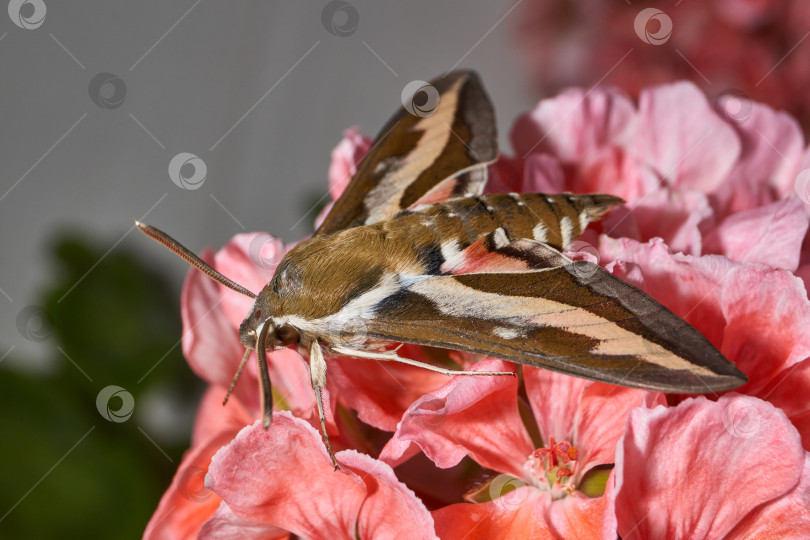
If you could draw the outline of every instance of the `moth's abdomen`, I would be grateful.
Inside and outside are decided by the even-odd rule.
[[[432,205],[417,211],[429,217],[437,234],[444,241],[456,238],[461,245],[468,245],[498,229],[502,230],[509,242],[525,238],[544,242],[557,249],[564,249],[581,234],[590,222],[597,220],[612,207],[624,201],[611,195],[531,194],[520,194],[512,193],[466,197]]]

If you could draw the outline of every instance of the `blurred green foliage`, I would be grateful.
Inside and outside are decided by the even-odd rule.
[[[5,404],[0,410],[5,443],[0,446],[3,479],[0,494],[0,538],[52,538],[77,535],[88,538],[139,538],[188,445],[189,425],[176,426],[182,435],[167,443],[148,431],[148,424],[139,413],[140,398],[159,387],[187,407],[195,407],[204,386],[191,372],[181,355],[179,299],[162,277],[144,266],[137,258],[119,247],[103,258],[106,247],[94,246],[71,234],[56,241],[53,251],[57,272],[40,299],[50,319],[51,331],[42,335],[53,355],[54,373],[46,375],[34,375],[0,367],[0,393]],[[108,385],[121,386],[135,397],[135,414],[120,424],[105,419],[96,407],[97,394]],[[109,405],[113,411],[121,406],[120,398],[113,398]]]

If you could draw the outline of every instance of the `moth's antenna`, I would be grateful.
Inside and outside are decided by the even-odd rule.
[[[241,294],[255,299],[257,295],[229,279],[217,271],[173,238],[164,232],[156,228],[142,222],[135,220],[135,226],[142,232],[154,240],[165,246],[177,255],[212,279],[225,286]]]
[[[251,350],[246,348],[245,352],[237,370],[231,383],[229,388],[223,401],[223,406],[227,404],[229,397],[234,389],[241,374],[250,355]]]
[[[267,320],[261,324],[258,333],[256,349],[257,353],[260,388],[261,403],[261,407],[263,411],[263,426],[266,430],[270,425],[272,420],[273,399],[271,383],[268,371],[265,345],[268,333],[268,330],[271,325]]]

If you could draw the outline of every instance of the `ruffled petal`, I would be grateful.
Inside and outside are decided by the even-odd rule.
[[[244,520],[235,515],[223,500],[219,507],[210,519],[204,523],[197,537],[200,540],[230,540],[234,538],[260,538],[264,540],[287,539],[291,534],[275,526]]]
[[[435,390],[447,382],[446,376],[417,367],[391,362],[342,357],[336,357],[329,360],[328,380],[335,388],[339,397],[349,407],[357,411],[360,420],[379,429],[387,431],[394,431],[404,412],[418,397]],[[421,361],[428,361],[417,346],[407,346],[399,352],[401,356]]]
[[[332,151],[329,169],[329,191],[333,201],[338,199],[357,170],[357,166],[371,147],[372,140],[362,134],[359,127],[355,126],[344,131],[343,138]]]
[[[636,409],[631,412],[626,434],[617,453],[616,470],[616,511],[619,535],[623,538],[721,538],[733,530],[737,524],[758,507],[787,495],[798,486],[805,458],[798,434],[781,411],[769,404],[756,398],[731,394],[712,402],[702,397],[687,400],[673,408]]]
[[[534,447],[520,418],[517,405],[517,379],[509,376],[456,376],[444,386],[414,402],[402,418],[393,437],[382,451],[380,459],[396,465],[413,452],[411,445],[416,445],[440,468],[451,468],[467,455],[486,467],[519,477],[523,474],[522,467]],[[501,360],[485,359],[478,362],[471,370],[509,371],[510,366]]]
[[[692,82],[679,82],[645,89],[639,96],[639,113],[640,117],[634,149],[638,157],[653,167],[664,182],[673,187],[691,189],[711,193],[725,181],[740,156],[741,148],[739,137],[733,128],[717,115],[703,93]]]
[[[773,501],[750,514],[738,524],[728,536],[729,540],[738,539],[742,540],[751,538],[780,540],[785,539],[805,539],[810,537],[810,503],[809,499],[810,481],[810,454],[805,453],[804,465],[798,485],[788,494]]]
[[[192,447],[184,456],[169,487],[163,496],[144,533],[144,539],[159,539],[195,538],[202,525],[215,512],[222,499],[203,484],[213,455],[230,442],[244,425],[252,421],[243,406],[236,397],[232,398],[227,407],[222,407],[222,398],[226,389],[216,386],[210,386],[204,394],[198,412],[194,430]]]
[[[352,451],[339,452],[336,456],[342,469],[334,471],[320,435],[309,424],[283,411],[275,414],[271,426],[266,430],[258,423],[243,429],[231,444],[221,450],[212,461],[205,484],[222,497],[232,514],[245,522],[281,528],[302,537],[321,539],[367,537],[377,531],[384,535],[394,531],[402,538],[430,538],[433,525],[428,512],[409,490],[397,481],[390,467]]]
[[[542,540],[555,538],[545,522],[544,506],[549,503],[549,496],[530,486],[523,486],[491,501],[476,504],[462,503],[447,506],[433,512],[437,534],[444,540],[470,540],[504,538],[528,538]]]
[[[782,112],[778,112],[763,104],[746,101],[740,105],[750,109],[744,120],[733,123],[741,137],[742,151],[738,162],[730,173],[728,181],[723,184],[714,195],[715,204],[721,217],[726,215],[770,204],[776,200],[793,195],[793,183],[799,169],[804,148],[804,138],[797,122],[790,116]]]
[[[753,262],[794,271],[798,268],[801,247],[808,228],[808,217],[801,202],[795,196],[771,204],[736,213],[711,230],[706,238],[704,252],[709,253],[720,253],[740,262]]]
[[[519,157],[526,158],[529,153],[549,152],[557,156],[563,163],[574,162],[592,162],[607,147],[624,147],[632,141],[635,134],[636,113],[633,103],[620,91],[610,88],[598,88],[594,90],[570,89],[553,98],[542,100],[533,111],[518,118],[512,128],[511,141]]]

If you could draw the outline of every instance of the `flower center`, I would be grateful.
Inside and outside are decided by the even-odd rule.
[[[549,490],[554,500],[572,494],[575,489],[573,479],[577,467],[578,449],[566,441],[557,442],[551,437],[548,446],[537,449],[529,456],[525,467],[532,477],[537,480],[539,488]]]

